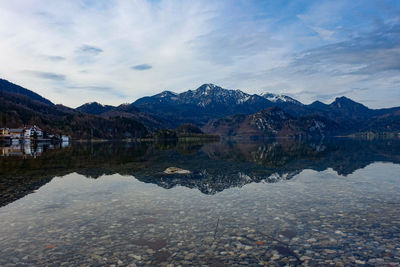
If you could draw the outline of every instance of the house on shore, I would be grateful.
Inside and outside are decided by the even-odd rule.
[[[9,129],[10,134],[10,138],[13,139],[23,139],[24,135],[24,129],[22,128],[16,128],[14,129]]]
[[[8,128],[0,128],[0,136],[6,137],[10,137],[10,129]]]
[[[12,143],[16,143],[25,142],[30,143],[30,141],[37,141],[41,142],[45,141],[58,142],[68,143],[70,138],[66,135],[57,135],[49,133],[44,131],[39,127],[35,125],[31,126],[25,126],[22,128],[8,129],[10,128],[0,128],[0,139],[2,140],[11,139]]]
[[[65,135],[62,135],[61,137],[61,141],[64,143],[65,142],[69,142],[69,137]]]
[[[11,128],[13,129],[4,128],[0,129],[0,132],[1,136],[9,138],[13,140],[27,140],[39,138],[43,138],[43,132],[38,126],[34,125],[33,126],[29,126],[22,128]]]
[[[24,132],[24,137],[25,139],[38,138],[42,138],[43,136],[43,131],[38,126],[34,125],[33,126],[29,126],[25,127]]]

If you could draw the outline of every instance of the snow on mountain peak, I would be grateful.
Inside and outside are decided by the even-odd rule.
[[[169,91],[164,91],[160,93],[159,92],[158,97],[164,98],[165,97],[170,97],[177,96],[177,94],[173,92]]]
[[[275,103],[292,103],[301,105],[301,103],[291,97],[279,94],[266,93],[260,94],[249,94],[238,89],[226,89],[211,83],[206,83],[194,90],[189,90],[179,94],[169,91],[164,91],[156,95],[155,96],[159,102],[172,101],[180,103],[192,104],[203,107],[220,104],[228,106],[233,105],[243,105],[247,103],[257,103],[261,100],[257,99],[261,97]]]
[[[300,102],[288,96],[280,94],[267,93],[263,93],[259,95],[270,101],[276,103],[280,103],[284,102],[289,103],[299,104]]]

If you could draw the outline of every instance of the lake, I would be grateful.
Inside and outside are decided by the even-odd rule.
[[[320,140],[303,140],[285,139],[254,141],[225,141],[205,143],[182,142],[148,143],[74,143],[68,146],[41,146],[17,149],[4,148],[0,163],[0,266],[248,266],[268,265],[273,266],[362,266],[399,266],[400,259],[400,139],[366,140],[340,138]],[[186,170],[181,174],[164,172],[169,166]]]

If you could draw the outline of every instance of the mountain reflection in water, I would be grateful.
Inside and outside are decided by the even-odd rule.
[[[77,143],[62,149],[46,150],[38,157],[0,157],[0,266],[131,266],[245,266],[396,266],[400,259],[399,249],[400,171],[400,140],[371,140],[339,139],[302,141],[289,139],[278,139],[263,142],[167,143]],[[183,174],[167,174],[163,172],[171,166],[186,170]]]
[[[374,140],[338,139],[301,141],[292,139],[278,139],[261,142],[227,142],[205,143],[180,142],[176,143],[77,143],[58,150],[47,150],[37,158],[5,157],[0,158],[0,205],[3,206],[20,198],[34,191],[50,181],[57,176],[62,176],[75,172],[90,178],[95,178],[116,173],[123,175],[130,175],[143,182],[156,184],[161,187],[169,189],[179,185],[191,188],[196,188],[205,194],[214,194],[229,188],[238,187],[255,182],[274,182],[290,179],[305,169],[321,171],[331,168],[340,175],[346,176],[375,162],[385,162],[400,163],[400,140]],[[190,170],[190,174],[164,174],[163,170],[171,166],[175,166],[186,170]]]

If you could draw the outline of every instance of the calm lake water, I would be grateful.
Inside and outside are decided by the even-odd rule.
[[[304,141],[281,139],[261,142],[171,143],[146,144],[128,143],[108,143],[74,144],[64,148],[46,147],[29,148],[28,153],[12,154],[7,147],[0,160],[0,266],[258,266],[262,265],[279,266],[400,266],[400,140],[366,140],[334,139],[319,141]],[[176,167],[188,170],[190,174],[166,174],[162,172],[169,167]]]

